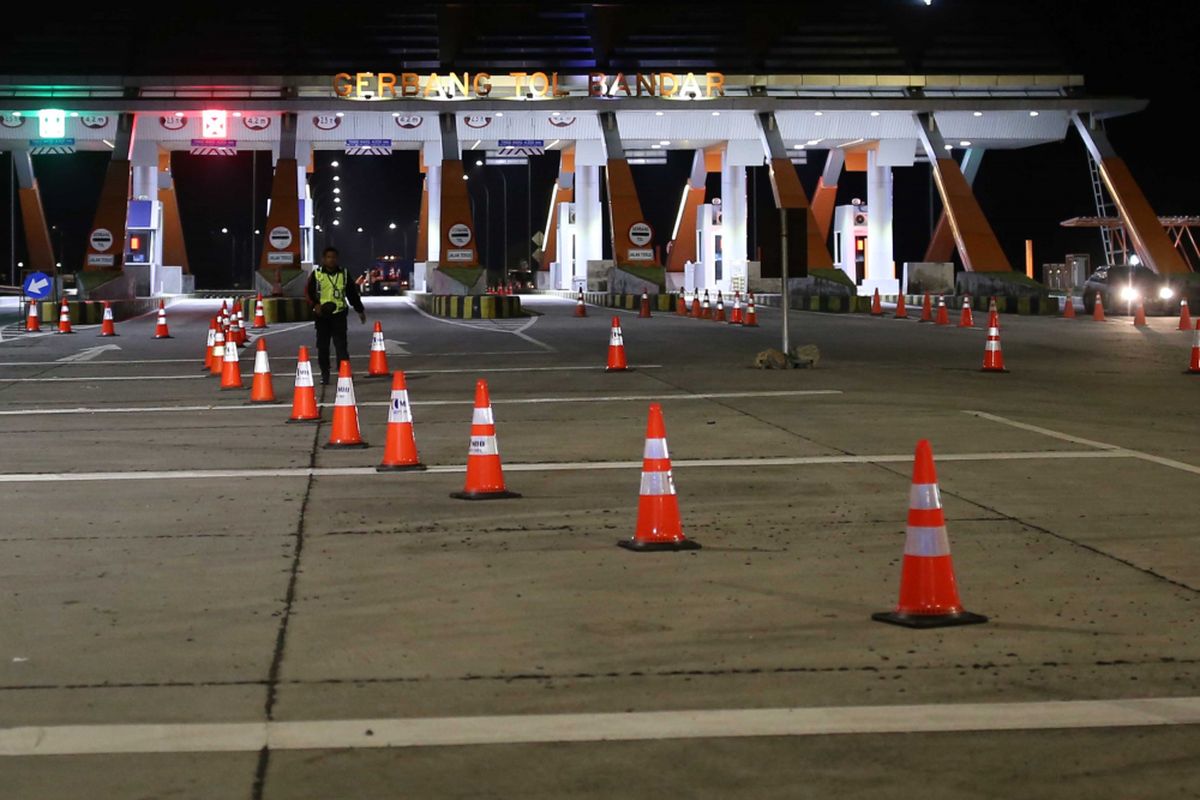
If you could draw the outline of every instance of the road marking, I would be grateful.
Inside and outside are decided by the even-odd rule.
[[[0,383],[19,382],[29,383],[133,381],[186,380],[205,380],[211,376],[198,371],[194,374],[172,375],[106,376],[56,376],[34,377],[0,377]],[[527,366],[523,367],[491,367],[406,370],[406,374],[442,374],[576,371],[606,371],[604,366]],[[662,365],[654,364],[638,364],[628,367],[632,370],[660,369]],[[252,373],[243,373],[243,377],[252,377]]]
[[[652,394],[589,396],[541,397],[491,400],[494,405],[651,401],[663,402],[739,398],[790,397],[841,395],[842,390],[779,390],[682,394]],[[28,416],[118,413],[171,413],[221,411],[239,411],[288,408],[290,403],[278,402],[262,404],[214,404],[171,406],[39,408],[0,410],[0,416]],[[411,401],[414,406],[442,406],[473,405],[474,399],[455,400],[429,400]],[[390,407],[390,401],[359,401],[358,407]],[[319,403],[320,407],[333,407],[334,403]]]
[[[1107,451],[1117,451],[1138,459],[1194,474],[1200,475],[1200,466],[1195,465],[1141,451],[1126,448],[1116,445],[1087,439],[1063,432],[1041,427],[980,411],[965,410],[964,413],[1013,427],[1037,433],[1061,440],[1090,446]]]
[[[540,317],[530,317],[529,321],[513,329],[510,329],[494,323],[490,324],[478,324],[485,321],[481,320],[474,323],[468,321],[443,318],[432,315],[423,310],[414,301],[406,300],[407,304],[420,315],[435,322],[461,327],[476,331],[503,333],[513,335],[533,344],[546,352],[557,352],[556,348],[525,333]]]
[[[35,726],[0,729],[0,754],[10,756],[209,752],[256,752],[266,747],[272,750],[309,750],[467,746],[550,743],[742,738],[776,736],[864,735],[886,733],[927,733],[1184,726],[1200,724],[1200,696],[1101,700],[808,707],[446,717],[246,722]]]
[[[224,480],[234,478],[325,477],[385,475],[372,466],[335,468],[254,468],[232,469],[86,472],[0,473],[0,483],[38,483],[149,480]],[[672,460],[674,469],[832,465],[851,464],[912,463],[912,454],[896,454]],[[991,461],[1061,459],[1126,458],[1134,455],[1125,451],[1093,451],[1041,451],[938,454],[939,463],[958,461]],[[644,465],[641,460],[628,461],[505,463],[505,472],[546,472],[639,469]],[[414,476],[466,472],[465,465],[435,465],[423,472],[405,473]]]
[[[57,360],[57,363],[71,363],[88,362],[93,360],[103,353],[110,351],[119,351],[122,349],[119,345],[113,344],[105,344],[86,348]]]

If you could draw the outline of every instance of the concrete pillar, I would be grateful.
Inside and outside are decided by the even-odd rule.
[[[871,295],[877,287],[882,294],[896,294],[899,290],[893,263],[893,183],[891,166],[879,163],[878,150],[868,150],[867,155],[867,235],[864,279],[860,292]]]
[[[763,155],[760,142],[753,140],[727,142],[721,163],[722,237],[722,274],[719,280],[712,284],[725,291],[730,291],[732,287],[731,280],[735,277],[747,278],[748,244],[748,209],[746,185],[746,166],[763,164]]]
[[[441,238],[440,233],[442,225],[441,216],[441,190],[442,172],[440,160],[436,163],[426,163],[426,186],[428,197],[428,230],[429,232],[427,261],[432,262],[439,262],[441,254]]]
[[[607,157],[603,142],[599,140],[581,140],[576,143],[575,177],[576,242],[577,275],[586,276],[587,261],[594,261],[603,259],[603,245],[602,214],[600,199],[600,166],[606,164]]]

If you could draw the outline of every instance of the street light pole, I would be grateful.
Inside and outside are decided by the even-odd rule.
[[[503,282],[507,283],[508,268],[508,239],[509,241],[508,228],[507,197],[507,179],[502,167],[498,167],[503,184],[504,239],[504,260],[502,266],[502,278]]]

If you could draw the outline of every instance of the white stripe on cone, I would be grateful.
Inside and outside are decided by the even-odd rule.
[[[654,439],[646,439],[644,449],[644,458],[649,459],[665,459],[669,458],[666,438],[656,438]]]
[[[312,370],[310,361],[298,361],[295,380],[295,387],[305,388],[314,386]]]
[[[924,510],[942,508],[939,486],[935,484],[911,484],[909,507],[913,509]]]
[[[904,555],[927,557],[948,556],[950,552],[947,533],[945,526],[930,527],[916,526],[907,526]]]
[[[388,423],[411,423],[413,420],[408,398],[408,394],[406,390],[396,390],[391,393],[391,403],[389,408]]]
[[[268,357],[268,353],[264,350],[256,351],[254,371],[257,374],[264,374],[270,372]]]
[[[490,406],[483,408],[474,408],[472,420],[472,424],[477,425],[487,425],[494,424],[493,412]]]
[[[495,436],[472,436],[470,440],[468,456],[485,456],[498,455],[498,445]]]
[[[675,489],[671,472],[667,471],[641,472],[640,495],[647,496],[675,495]]]

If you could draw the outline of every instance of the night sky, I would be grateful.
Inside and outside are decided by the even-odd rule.
[[[1058,34],[1085,76],[1088,94],[1137,96],[1151,100],[1147,111],[1108,122],[1110,137],[1159,214],[1200,214],[1199,171],[1188,137],[1180,138],[1200,64],[1195,49],[1198,13],[1189,4],[1161,5],[1170,18],[1153,13],[1160,3],[1070,3],[1076,16],[1060,18]],[[1100,258],[1100,241],[1096,231],[1062,229],[1058,222],[1069,217],[1094,214],[1086,153],[1073,130],[1064,142],[985,154],[974,189],[1015,269],[1024,265],[1024,239],[1033,239],[1036,263],[1060,261],[1067,252],[1088,252]],[[172,161],[191,264],[199,288],[245,285],[263,241],[252,232],[264,226],[271,169],[268,155],[243,152],[233,157],[198,157],[176,152]],[[344,203],[340,229],[324,224],[316,245],[337,244],[344,264],[360,270],[372,256],[394,255],[403,260],[413,258],[421,180],[415,152],[399,152],[387,157],[348,157],[338,151],[317,152],[312,186],[320,223],[332,219],[332,187],[340,186]],[[492,270],[502,268],[507,237],[508,265],[515,267],[533,247],[528,238],[544,225],[551,186],[557,174],[558,154],[551,152],[523,166],[477,168],[470,153],[466,158],[481,253]],[[82,153],[71,156],[42,156],[33,158],[56,251],[67,268],[80,262],[108,154]],[[895,171],[895,256],[897,263],[922,259],[931,226],[929,169],[921,165]],[[669,234],[693,154],[675,150],[666,166],[634,166],[633,171],[645,215],[662,240]],[[765,168],[751,170],[751,258],[762,243],[768,250],[777,233],[774,221],[773,205]],[[16,223],[16,260],[23,258],[19,218],[13,219],[9,192],[0,192],[0,249],[9,254],[11,222]],[[839,204],[865,195],[864,175],[845,173],[839,186]],[[815,150],[800,171],[804,185],[813,190],[825,155]],[[13,175],[8,153],[0,154],[0,167]],[[719,181],[712,180],[709,195],[719,191]]]

